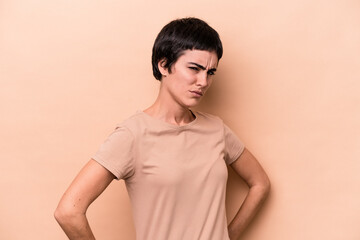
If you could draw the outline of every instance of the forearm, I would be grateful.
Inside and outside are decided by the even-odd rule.
[[[70,240],[95,240],[95,238],[92,232],[85,214],[75,214],[71,216],[69,215],[65,216],[58,213],[55,217],[57,221],[63,230]]]
[[[248,194],[245,199],[240,208],[233,219],[228,226],[229,236],[231,240],[237,240],[241,235],[254,217],[260,208],[262,204],[266,198],[269,192],[269,187],[266,188],[262,187],[253,186],[249,190]]]

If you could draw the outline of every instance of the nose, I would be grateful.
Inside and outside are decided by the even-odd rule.
[[[198,75],[197,80],[197,85],[203,87],[201,88],[206,88],[209,84],[208,78],[210,77],[208,75],[205,71],[203,72],[202,73]]]

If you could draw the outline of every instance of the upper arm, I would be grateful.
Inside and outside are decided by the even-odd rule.
[[[249,187],[257,185],[259,185],[263,187],[269,188],[270,184],[270,182],[267,175],[260,164],[247,148],[245,148],[243,152],[237,160],[236,160],[232,163],[230,165],[239,176],[244,179],[247,184]]]
[[[114,175],[93,159],[90,159],[88,163],[84,166],[75,178],[64,194],[60,202],[58,207],[66,212],[77,213],[85,213],[88,207],[106,188],[111,182],[114,178]]]

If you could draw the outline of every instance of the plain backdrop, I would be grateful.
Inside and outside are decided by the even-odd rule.
[[[157,34],[164,25],[175,18],[192,16],[202,18],[219,32],[224,46],[224,55],[220,62],[215,81],[197,109],[220,116],[233,130],[262,164],[272,181],[272,191],[266,203],[244,235],[242,240],[359,240],[360,204],[360,109],[360,2],[353,0],[302,0],[246,1],[242,0],[206,1],[134,1],[2,0],[0,6],[0,148],[1,156],[0,179],[0,239],[9,240],[67,239],[53,217],[53,213],[63,193],[82,166],[86,163],[117,124],[140,109],[144,109],[154,103],[160,83],[152,77],[151,62],[151,49]],[[112,240],[134,240],[135,236],[130,203],[123,180],[113,182],[89,208],[88,217],[97,239]],[[228,222],[232,219],[246,194],[247,187],[230,167],[226,201]]]

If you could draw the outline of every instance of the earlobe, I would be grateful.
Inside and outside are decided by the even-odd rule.
[[[168,74],[167,68],[165,67],[166,63],[166,59],[163,59],[159,61],[158,64],[158,68],[161,74],[166,77]]]

